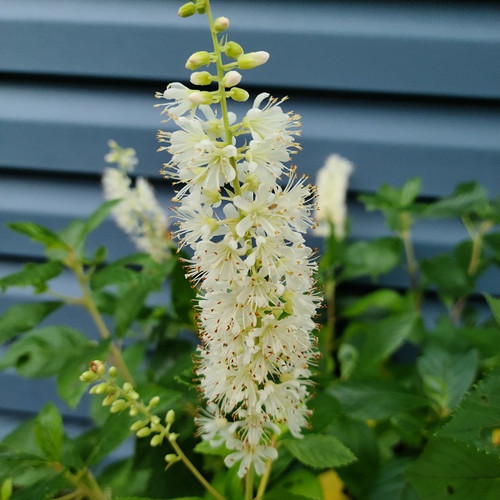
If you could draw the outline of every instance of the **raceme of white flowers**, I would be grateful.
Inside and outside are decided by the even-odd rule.
[[[132,238],[138,249],[151,255],[153,259],[159,262],[169,255],[172,243],[169,237],[167,216],[157,201],[152,187],[142,176],[136,179],[135,187],[132,187],[132,180],[128,175],[138,163],[135,150],[131,148],[122,148],[114,141],[109,141],[110,151],[105,157],[106,162],[116,164],[118,168],[105,168],[102,180],[105,200],[122,199],[114,208],[112,212],[118,226]]]
[[[270,56],[265,52],[245,53],[239,45],[217,35],[230,24],[225,17],[212,21],[209,5],[206,1],[214,52],[197,52],[188,59],[186,67],[192,70],[215,62],[216,74],[205,71],[192,73],[191,81],[198,85],[218,84],[217,90],[203,91],[188,88],[180,83],[171,83],[163,93],[157,93],[163,113],[178,126],[174,132],[158,131],[159,140],[171,157],[163,172],[180,186],[176,194],[178,227],[176,234],[182,245],[193,249],[186,273],[198,287],[198,321],[201,339],[197,368],[199,387],[206,404],[197,419],[201,436],[215,447],[224,443],[231,452],[225,459],[227,467],[240,462],[238,473],[242,478],[252,465],[258,474],[263,474],[266,461],[278,457],[273,438],[285,430],[299,438],[310,414],[305,404],[310,386],[311,364],[316,357],[313,319],[320,300],[315,291],[313,276],[316,266],[312,250],[305,245],[304,234],[313,224],[310,214],[314,190],[288,164],[291,154],[299,147],[294,138],[299,132],[299,116],[282,110],[282,102],[265,93],[259,94],[244,115],[239,117],[227,110],[227,99],[246,101],[249,93],[235,86],[242,78],[235,69],[248,69],[264,63]],[[231,61],[223,64],[222,53]]]
[[[315,214],[319,224],[315,231],[322,236],[328,236],[330,231],[330,225],[333,226],[335,237],[340,240],[344,238],[347,214],[346,199],[349,177],[353,170],[352,164],[346,159],[337,154],[328,156],[324,166],[319,171],[317,175],[316,182],[318,187],[317,198],[318,211]]]

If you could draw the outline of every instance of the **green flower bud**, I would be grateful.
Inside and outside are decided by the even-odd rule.
[[[100,376],[96,373],[90,370],[82,373],[79,378],[83,382],[92,382],[98,379],[99,377]]]
[[[269,58],[269,53],[265,51],[260,51],[258,52],[252,52],[240,55],[237,60],[238,68],[241,69],[251,69],[266,63]]]
[[[179,434],[177,433],[170,433],[168,436],[169,441],[171,442],[175,442],[179,436]]]
[[[197,0],[196,3],[196,9],[199,14],[204,14],[206,10],[206,1],[204,0]]]
[[[214,28],[216,32],[220,32],[224,31],[229,27],[230,23],[229,19],[225,17],[221,16],[221,17],[216,18],[214,22]]]
[[[107,395],[104,399],[102,403],[102,406],[108,406],[112,404],[118,397],[118,393],[116,392],[115,392]]]
[[[92,387],[89,392],[91,393],[89,394],[102,394],[107,391],[108,387],[108,384],[105,382],[103,382]]]
[[[149,420],[139,420],[135,422],[130,426],[130,430],[133,432],[135,432],[149,424]]]
[[[144,427],[142,428],[136,432],[136,436],[140,438],[149,436],[151,433],[151,429],[148,427]]]
[[[243,48],[238,43],[231,41],[225,45],[224,51],[227,57],[233,58],[234,59],[238,59],[243,53]]]
[[[240,102],[245,102],[249,97],[249,93],[245,90],[237,87],[233,87],[230,92],[229,95],[233,100]]]
[[[112,405],[110,409],[111,414],[112,413],[117,413],[129,407],[130,403],[124,400],[116,400]]]
[[[163,435],[159,434],[157,434],[153,436],[150,441],[150,445],[153,447],[161,445],[161,444],[163,440]]]
[[[174,423],[175,419],[175,411],[172,409],[170,409],[167,413],[165,419],[166,423],[171,425]]]
[[[129,382],[125,382],[122,387],[122,388],[125,393],[128,393],[132,391],[133,390],[133,386]]]
[[[182,17],[184,18],[189,17],[196,13],[196,7],[194,3],[190,2],[188,2],[180,7],[178,10],[178,16]]]
[[[209,85],[212,83],[212,75],[207,71],[203,71],[201,72],[195,72],[191,74],[190,80],[193,85],[198,85],[202,86]]]
[[[108,373],[111,378],[116,378],[118,376],[118,372],[116,368],[117,367],[111,366],[109,369]]]
[[[210,64],[211,60],[210,54],[206,51],[199,51],[192,54],[188,59],[185,65],[186,68],[190,70],[195,70],[200,67]]]
[[[159,396],[155,396],[150,400],[149,405],[149,407],[154,407],[158,405],[160,401],[160,397]]]
[[[132,406],[129,411],[129,415],[133,417],[137,416],[138,412],[138,408],[134,406]]]
[[[166,455],[165,454],[164,460],[168,463],[173,463],[178,461],[179,459],[179,457],[175,454],[171,453]]]

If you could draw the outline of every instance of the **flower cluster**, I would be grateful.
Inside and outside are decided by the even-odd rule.
[[[138,162],[136,156],[135,150],[131,148],[122,148],[114,141],[109,141],[110,151],[104,158],[109,163],[116,163],[118,168],[105,168],[102,180],[105,199],[110,200],[120,199],[122,201],[113,208],[113,215],[119,227],[131,236],[139,250],[148,253],[157,261],[162,261],[170,252],[171,242],[168,231],[168,220],[164,211],[157,202],[153,188],[144,178],[140,177],[136,180],[135,187],[132,187],[132,179],[128,176]]]
[[[319,209],[316,214],[316,218],[319,223],[316,232],[322,236],[328,236],[332,226],[334,234],[337,239],[341,240],[345,237],[347,212],[346,199],[349,177],[353,170],[352,164],[346,159],[339,155],[335,154],[328,157],[324,165],[319,171],[317,177],[318,194],[317,198],[317,202]]]
[[[300,116],[282,111],[281,102],[262,92],[240,120],[227,110],[227,99],[244,100],[249,94],[233,86],[242,76],[232,68],[246,69],[264,63],[269,54],[261,52],[245,54],[239,45],[217,37],[219,29],[209,14],[215,52],[198,52],[189,57],[186,67],[193,69],[215,62],[218,74],[212,75],[208,71],[194,73],[190,79],[198,84],[218,83],[218,89],[213,91],[192,90],[179,83],[171,83],[161,95],[163,112],[179,126],[175,132],[160,131],[157,137],[171,157],[163,172],[181,186],[176,195],[178,227],[176,234],[182,244],[192,248],[192,256],[188,261],[188,275],[198,286],[198,320],[202,344],[199,349],[197,370],[200,391],[207,404],[197,419],[201,436],[215,446],[223,444],[232,452],[224,459],[228,466],[240,461],[239,475],[244,476],[252,465],[259,474],[264,472],[265,460],[277,458],[273,437],[286,429],[299,438],[309,413],[306,404],[310,382],[310,365],[316,356],[313,332],[319,298],[315,292],[313,276],[315,269],[312,250],[305,244],[304,235],[313,224],[310,214],[313,191],[304,177],[298,179],[294,167],[287,166],[291,155],[299,147],[294,138],[298,133]],[[222,64],[222,53],[236,62]],[[220,115],[210,104],[220,104]]]

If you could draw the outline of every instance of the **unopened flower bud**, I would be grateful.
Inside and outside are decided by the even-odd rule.
[[[239,84],[242,78],[242,76],[239,72],[232,70],[234,71],[229,71],[224,77],[222,81],[223,86],[226,87],[234,87],[234,86]]]
[[[102,403],[102,406],[108,406],[112,404],[117,398],[119,393],[115,392],[107,395],[104,399]]]
[[[179,460],[179,457],[175,454],[172,453],[165,455],[164,460],[168,463],[173,463]]]
[[[185,18],[185,17],[189,17],[196,13],[196,7],[194,3],[190,2],[188,2],[180,7],[178,10],[178,16]]]
[[[90,370],[86,371],[80,375],[80,380],[83,382],[92,382],[98,379],[99,378],[98,374]]]
[[[191,74],[190,81],[193,85],[198,85],[202,86],[209,85],[212,81],[212,75],[207,71],[203,71],[201,72],[195,72]]]
[[[153,447],[158,446],[162,443],[163,439],[163,435],[159,434],[157,434],[153,436],[150,441],[150,445]]]
[[[158,405],[160,401],[160,397],[159,396],[154,396],[150,401],[149,403],[149,407],[153,407]]]
[[[240,55],[237,60],[238,68],[243,69],[251,69],[266,63],[269,58],[269,53],[265,51],[259,51],[257,52],[252,52]]]
[[[110,409],[111,414],[112,413],[117,413],[124,410],[124,409],[128,408],[129,404],[131,404],[124,400],[116,400],[112,405]]]
[[[136,432],[136,436],[140,438],[149,436],[151,433],[151,429],[148,427],[144,427],[142,428]]]
[[[229,19],[225,17],[221,16],[221,17],[216,18],[214,22],[214,28],[216,32],[220,32],[224,31],[229,27],[230,23]]]
[[[131,392],[133,389],[133,387],[131,383],[127,382],[125,382],[122,387],[124,392],[127,393]]]
[[[238,43],[231,41],[225,45],[224,53],[225,51],[226,56],[234,59],[238,59],[243,53],[243,48]]]
[[[243,102],[247,101],[249,97],[249,93],[245,90],[241,88],[235,87],[234,86],[231,90],[230,94],[229,94],[232,99],[238,102]]]
[[[147,425],[148,425],[149,421],[147,420],[139,420],[135,422],[130,426],[130,430],[133,432],[135,432],[141,429]]]
[[[91,388],[89,392],[91,393],[89,394],[102,394],[107,391],[108,387],[108,384],[104,382],[99,384],[98,384]]]
[[[210,54],[206,51],[199,51],[192,54],[188,59],[185,65],[186,69],[195,70],[200,67],[206,65],[210,64]]]
[[[204,14],[206,10],[206,1],[204,0],[197,0],[196,3],[196,9],[199,14]]]
[[[197,105],[209,105],[213,103],[213,96],[211,92],[205,91],[193,91],[189,96],[189,100],[193,103]]]
[[[129,415],[133,417],[137,416],[138,412],[138,411],[137,407],[133,406],[132,406],[129,411]]]
[[[174,423],[175,419],[175,411],[172,409],[170,409],[167,413],[165,419],[166,423],[171,425],[172,424]]]
[[[111,366],[108,371],[109,376],[112,378],[116,378],[118,376],[118,372],[116,368],[117,367]]]
[[[169,441],[171,442],[175,442],[179,436],[179,434],[177,433],[169,433],[168,436]]]

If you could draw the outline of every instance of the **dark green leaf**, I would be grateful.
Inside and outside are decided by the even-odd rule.
[[[283,439],[280,443],[287,448],[293,456],[306,465],[315,468],[339,467],[354,462],[356,458],[351,451],[336,438],[330,435],[314,434],[307,434],[301,439],[295,439],[289,438]]]
[[[32,286],[39,292],[45,290],[47,281],[59,275],[63,269],[62,263],[58,261],[51,261],[49,262],[40,264],[30,263],[24,266],[22,270],[16,273],[6,276],[0,280],[0,287],[3,291],[10,287],[15,286],[19,287]]]
[[[209,455],[225,457],[232,452],[226,448],[225,444],[221,444],[220,446],[216,447],[212,447],[208,441],[199,441],[194,448],[195,452],[205,455]]]
[[[87,465],[93,465],[97,464],[131,435],[130,426],[133,421],[131,417],[126,412],[119,414],[110,414],[105,422],[101,427],[93,429],[79,436],[73,440],[74,453],[80,456],[83,463]]]
[[[35,241],[43,244],[49,249],[57,249],[70,250],[70,247],[55,233],[47,228],[32,222],[19,222],[17,223],[9,223],[8,226],[15,231],[19,232],[26,235]]]
[[[485,247],[492,253],[497,263],[500,263],[500,233],[489,234],[485,235],[483,239]]]
[[[289,473],[276,484],[265,496],[266,499],[273,498],[289,499],[291,493],[293,497],[297,496],[301,498],[315,500],[323,500],[323,494],[320,483],[317,476],[309,470],[301,469],[297,469]]]
[[[114,207],[122,201],[121,199],[117,199],[103,202],[89,217],[86,221],[80,236],[80,244],[86,237],[86,236],[96,229],[108,216]]]
[[[437,436],[445,437],[460,441],[490,453],[500,455],[500,448],[494,438],[494,434],[500,427],[500,371],[490,374],[475,387],[464,399],[449,422],[437,432]]]
[[[318,391],[310,402],[309,406],[313,412],[310,423],[312,428],[315,432],[320,432],[337,417],[340,412],[340,403],[331,395],[324,391]]]
[[[437,345],[429,344],[422,355],[417,362],[418,371],[422,379],[425,392],[427,396],[438,404],[444,414],[446,414],[458,404],[463,396],[474,380],[478,366],[478,357],[476,351],[471,351],[464,353],[452,353]]]
[[[408,469],[407,476],[420,497],[435,500],[469,500],[473,499],[490,500],[498,500],[500,496],[500,458],[468,446],[462,443],[443,438],[437,438],[430,441],[422,454]]]
[[[367,294],[342,310],[341,312],[343,317],[351,318],[379,311],[389,311],[393,312],[400,311],[403,306],[404,300],[399,293],[391,289],[381,289]]]
[[[413,458],[404,458],[396,458],[386,463],[382,468],[376,482],[372,488],[371,494],[368,499],[372,500],[420,500],[412,487],[408,482],[405,476],[405,472],[412,463]]]
[[[193,303],[196,294],[193,288],[185,276],[185,272],[181,262],[178,261],[172,272],[171,279],[172,303],[175,311],[179,318],[183,320],[185,324],[194,324],[194,316]]]
[[[12,500],[52,500],[59,491],[69,486],[68,482],[65,478],[63,473],[53,473],[42,478],[30,485],[17,491],[12,498]]]
[[[369,241],[358,241],[348,246],[343,256],[344,262],[344,269],[341,275],[342,279],[353,278],[368,275],[375,278],[392,270],[400,261],[402,248],[401,239],[393,237],[387,237]]]
[[[429,217],[463,217],[472,214],[483,215],[489,211],[489,202],[487,194],[483,187],[475,182],[460,183],[455,189],[451,195],[432,204],[424,211],[423,215]]]
[[[62,418],[56,407],[52,403],[48,403],[40,412],[36,420],[35,429],[35,437],[37,445],[44,455],[51,461],[59,462],[61,458],[62,447],[64,435],[63,430]]]
[[[484,294],[489,306],[490,306],[491,310],[498,325],[500,326],[500,298],[495,298],[488,294]]]
[[[23,475],[24,472],[29,469],[43,469],[50,468],[50,462],[41,457],[34,454],[26,453],[16,450],[11,447],[4,444],[0,444],[0,480],[4,480],[9,477],[16,478],[16,480]],[[42,472],[43,475],[46,472]]]
[[[44,377],[56,374],[68,360],[76,355],[83,349],[91,345],[89,339],[76,330],[65,326],[51,326],[28,332],[8,348],[0,360],[0,370],[12,366],[24,377]]]
[[[359,419],[366,420],[372,419],[376,420],[388,418],[396,413],[403,412],[429,405],[429,400],[406,390],[394,383],[382,381],[374,380],[369,383],[349,382],[342,383],[330,389],[331,393],[339,400],[345,413]]]
[[[5,342],[18,334],[32,329],[53,312],[64,304],[61,302],[49,301],[47,302],[20,304],[10,307],[0,318],[0,342]]]

